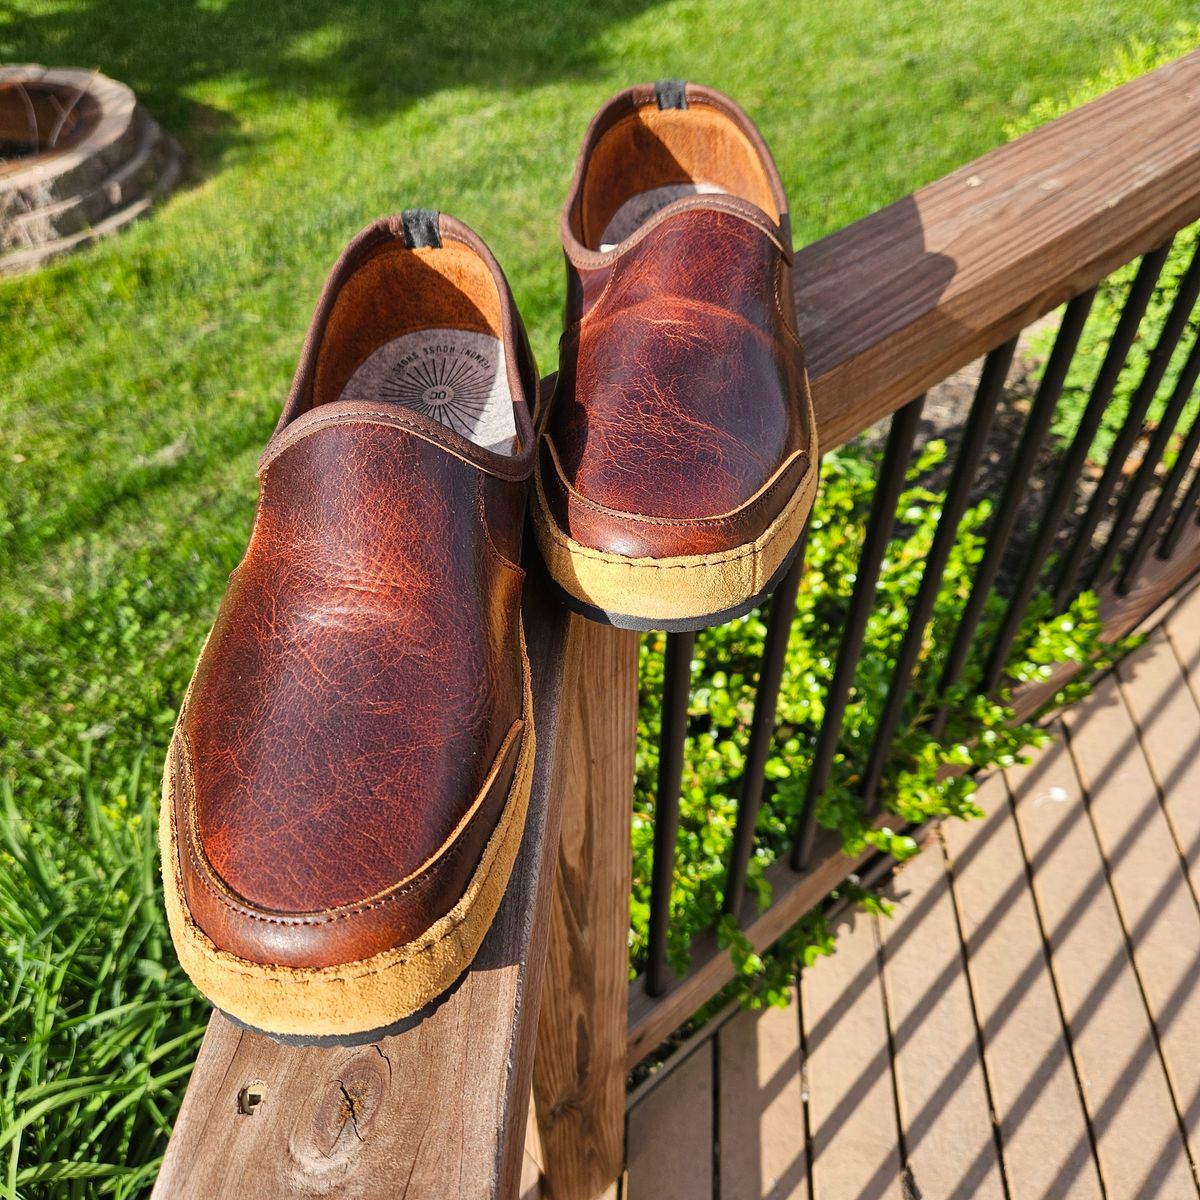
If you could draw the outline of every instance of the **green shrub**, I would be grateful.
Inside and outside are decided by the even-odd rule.
[[[140,760],[126,779],[102,786],[93,775],[86,743],[79,761],[65,765],[74,782],[69,815],[41,812],[36,821],[28,817],[26,803],[6,781],[0,789],[0,1193],[6,1196],[134,1197],[151,1184],[200,1040],[207,1006],[178,972],[161,903],[156,842],[157,803],[142,785]]]
[[[686,968],[691,938],[716,923],[740,970],[732,991],[747,1003],[786,1002],[786,983],[798,964],[832,948],[819,913],[812,913],[765,956],[755,955],[730,918],[719,917],[766,625],[759,611],[697,636],[667,957],[678,972]],[[851,447],[826,457],[787,654],[749,884],[763,908],[771,901],[764,870],[790,846],[807,783],[811,751],[824,716],[825,694],[840,643],[877,476],[878,454]],[[1032,722],[1014,724],[1006,693],[993,700],[976,693],[983,657],[1005,605],[991,596],[963,679],[944,697],[951,705],[943,738],[935,740],[922,723],[940,701],[937,683],[982,551],[990,506],[986,501],[966,512],[946,568],[880,798],[901,826],[937,817],[978,817],[971,773],[944,774],[946,766],[964,771],[1015,764],[1023,747],[1043,745],[1048,735]],[[915,841],[889,827],[870,827],[855,785],[869,749],[939,517],[942,497],[919,485],[916,478],[945,456],[941,441],[928,444],[910,467],[909,486],[899,501],[900,527],[885,557],[829,783],[817,807],[817,821],[840,834],[847,855],[873,847],[903,860],[917,851]],[[648,921],[663,641],[661,635],[644,638],[633,838],[634,859],[631,934],[631,973],[644,965]],[[1008,672],[1016,683],[1047,678],[1054,662],[1103,663],[1111,650],[1102,647],[1095,597],[1088,592],[1061,615],[1051,615],[1044,600],[1033,605],[1014,646]],[[881,903],[871,893],[855,888],[854,898],[873,907]]]
[[[132,535],[120,519],[77,537],[73,549],[87,565],[66,587],[53,575],[30,581],[0,623],[0,833],[0,1198],[127,1196],[148,1194],[196,1054],[210,1009],[182,974],[165,925],[156,839],[161,763],[210,604],[241,552],[254,498],[212,471],[176,512],[177,532],[165,546]],[[196,529],[195,513],[212,513],[220,522],[217,535]]]

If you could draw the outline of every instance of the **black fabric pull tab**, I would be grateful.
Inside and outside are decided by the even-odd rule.
[[[655,83],[655,91],[658,108],[664,110],[669,108],[680,109],[688,109],[688,103],[685,91],[686,82],[682,80],[660,80]]]
[[[442,243],[438,226],[439,214],[436,210],[422,209],[404,210],[401,216],[402,231],[406,247],[410,249],[421,247],[441,248]]]

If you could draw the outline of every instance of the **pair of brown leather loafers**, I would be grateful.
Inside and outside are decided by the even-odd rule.
[[[161,839],[167,911],[182,964],[204,994],[236,1019],[276,1035],[343,1036],[386,1027],[439,997],[470,963],[499,907],[522,836],[532,774],[534,731],[521,614],[521,547],[528,495],[538,547],[565,602],[595,618],[637,628],[695,629],[749,610],[788,566],[812,502],[817,456],[809,396],[792,306],[790,229],[779,175],[754,125],[729,99],[701,86],[668,83],[625,90],[596,115],[584,142],[561,226],[568,274],[567,321],[555,391],[539,413],[538,373],[511,293],[496,260],[469,227],[446,215],[419,209],[372,224],[349,244],[324,287],[281,420],[262,457],[256,521],[184,700],[166,765]]]

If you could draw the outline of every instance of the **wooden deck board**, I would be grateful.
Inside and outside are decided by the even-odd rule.
[[[541,1179],[543,1172],[543,1160],[535,1110],[531,1096],[528,1112],[524,1149],[519,1188],[519,1200],[542,1200]]]
[[[1200,582],[1181,595],[1164,618],[1162,631],[1171,643],[1194,697],[1200,704]]]
[[[801,974],[800,997],[804,1035],[804,1066],[812,1145],[811,1200],[882,1200],[896,1196],[902,1164],[899,1156],[883,997],[877,966],[877,936],[872,919],[860,914],[838,928],[837,953]]]
[[[967,960],[1001,1143],[1005,1177],[1012,1200],[1097,1200],[1102,1195],[1087,1126],[1040,929],[1003,776],[995,773],[983,782],[976,799],[989,817],[980,822],[947,821],[941,829],[949,857],[950,879],[966,944]]]
[[[707,1200],[712,1194],[713,1119],[712,1112],[712,1045],[703,1042],[685,1061],[645,1094],[629,1116],[626,1200]]]
[[[1012,1200],[1099,1200],[1102,1194],[1081,1101],[1016,830],[1003,776],[995,773],[982,782],[976,800],[989,816],[980,822],[947,822],[941,827],[950,860],[952,889],[957,903],[1002,1148],[1006,1179]]]
[[[1104,864],[1084,806],[1083,793],[1060,727],[1055,727],[1057,740],[1032,766],[1008,772],[1026,855],[1033,865],[1034,892],[1050,945],[1052,966],[1066,1018],[1104,1182],[1109,1196],[1190,1196],[1196,1193],[1171,1096],[1155,1050],[1154,1038],[1106,876]]]
[[[955,913],[938,836],[933,836],[922,853],[899,869],[884,893],[896,903],[893,918],[880,922],[883,942],[883,975],[892,1039],[899,1111],[913,1192],[955,1200],[1003,1200],[1004,1191],[991,1121],[987,1085],[982,1065]]]
[[[1178,660],[1164,630],[1159,629],[1118,668],[1122,696],[1138,729],[1139,741],[1160,796],[1178,850],[1188,871],[1193,895],[1200,895],[1200,756],[1197,752],[1196,733],[1200,720],[1200,703],[1192,696]]]
[[[1116,675],[1109,675],[1099,684],[1088,705],[1064,713],[1074,764],[1088,799],[1089,812],[1105,859],[1113,892],[1133,954],[1134,966],[1154,1028],[1154,1035],[1178,1113],[1200,1094],[1200,916],[1154,784],[1138,741],[1138,733],[1120,693]],[[1186,1132],[1193,1162],[1200,1161],[1200,1112]]]
[[[519,1200],[542,1200],[542,1194],[540,1184],[541,1170],[528,1151],[523,1156],[519,1188]]]
[[[793,990],[793,1003],[788,1009],[768,1008],[761,1012],[743,1011],[721,1028],[718,1037],[718,1134],[720,1149],[720,1193],[723,1200],[806,1200],[808,1194],[805,1149],[805,1119],[800,1070],[800,1028]]]

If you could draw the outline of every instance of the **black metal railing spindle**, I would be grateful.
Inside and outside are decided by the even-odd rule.
[[[1200,372],[1200,337],[1196,337],[1162,416],[1151,438],[1140,466],[1122,496],[1111,532],[1095,563],[1087,573],[1091,584],[1105,579],[1127,533],[1132,526],[1143,498],[1156,481],[1159,467],[1168,444],[1190,399]]]
[[[1016,348],[1015,338],[988,354],[958,450],[937,526],[897,658],[862,781],[862,794],[869,811],[873,808],[910,687],[928,621],[932,615],[943,574],[958,535],[959,524],[966,509],[973,481]]]
[[[1127,594],[1154,540],[1162,531],[1200,445],[1200,412],[1197,412],[1179,450],[1176,461],[1164,481],[1152,511],[1142,525],[1135,541],[1122,565],[1122,572],[1115,587],[1119,595]]]
[[[1200,291],[1200,248],[1198,246],[1180,283],[1173,303],[1138,386],[1131,398],[1127,415],[1109,453],[1104,470],[1058,570],[1054,592],[1056,611],[1065,608],[1075,590],[1075,582],[1081,565],[1091,547],[1094,533],[1123,474],[1124,463],[1142,430],[1146,414],[1152,403],[1175,350],[1186,328]],[[1094,582],[1094,572],[1089,570],[1083,582],[1085,589]]]
[[[971,592],[963,610],[939,683],[939,692],[944,693],[957,682],[967,661],[989,593],[1000,567],[1041,448],[1049,431],[1069,368],[1096,294],[1094,287],[1069,302],[1066,308],[1032,406],[1012,461],[1012,467],[988,530],[984,553],[977,567]],[[940,736],[948,718],[949,708],[943,703],[930,723],[934,737]]]
[[[807,524],[793,564],[777,588],[770,603],[767,631],[743,776],[723,901],[723,911],[736,914],[744,891],[754,845],[756,825],[763,794],[766,764],[774,735],[775,717],[799,586],[804,567],[808,530]]]
[[[994,639],[983,672],[981,691],[992,692],[1000,681],[1012,646],[1074,493],[1088,453],[1136,336],[1172,243],[1168,243],[1143,257],[1125,300],[1121,315],[1092,388],[1088,403],[1067,452],[1058,468],[1051,494],[1031,544],[1026,551],[1025,564]]]
[[[1157,557],[1164,560],[1169,559],[1174,553],[1189,518],[1194,516],[1200,519],[1200,467],[1198,467],[1179,507],[1176,511],[1161,541],[1157,551]]]
[[[653,851],[648,941],[647,989],[651,995],[659,995],[667,988],[671,977],[667,961],[667,939],[680,813],[680,791],[690,695],[690,670],[696,634],[690,633],[668,634],[665,647],[660,747],[654,815]]]
[[[815,805],[826,784],[840,737],[843,720],[876,591],[879,574],[895,524],[897,504],[902,491],[925,399],[921,394],[893,415],[857,568],[855,582],[838,651],[834,672],[826,697],[824,718],[816,743],[801,811],[798,819],[790,859],[793,868],[800,871],[807,866],[815,834]]]

